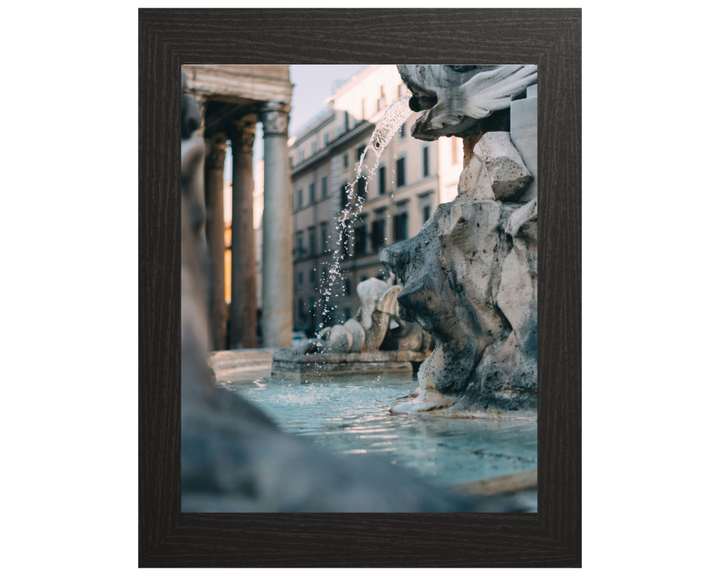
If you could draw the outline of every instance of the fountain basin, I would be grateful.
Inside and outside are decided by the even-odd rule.
[[[298,376],[302,378],[320,376],[334,376],[380,374],[384,373],[412,375],[416,369],[430,354],[426,351],[411,351],[405,350],[387,351],[383,350],[354,353],[333,354],[328,353],[305,355],[299,355],[292,347],[280,350],[274,354],[271,372],[273,376]]]
[[[260,365],[267,356],[259,357],[258,351],[246,350],[232,352],[247,368],[243,375],[236,371],[230,378],[216,380],[215,385],[240,394],[264,412],[285,432],[305,438],[318,447],[351,458],[377,457],[385,459],[436,486],[464,491],[466,487],[488,481],[532,473],[537,469],[537,422],[486,418],[437,418],[428,413],[409,417],[391,413],[390,408],[401,398],[409,399],[418,387],[417,377],[410,373],[363,375],[346,375],[342,378],[323,376],[301,378],[270,375],[270,363],[266,363],[264,372],[250,367]],[[522,496],[528,500],[526,511],[536,511],[536,490]],[[505,492],[516,490],[510,487]]]

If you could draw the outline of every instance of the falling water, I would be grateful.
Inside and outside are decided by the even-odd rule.
[[[334,291],[339,284],[341,279],[340,263],[344,259],[343,250],[343,244],[349,250],[350,235],[345,233],[352,230],[363,208],[365,198],[353,194],[354,188],[363,176],[369,182],[373,177],[378,166],[383,152],[403,123],[408,119],[412,112],[409,106],[410,94],[400,98],[389,107],[377,124],[366,147],[355,167],[355,180],[345,186],[347,201],[346,205],[341,209],[336,227],[338,234],[337,248],[334,250],[333,261],[328,278],[322,292],[322,320],[318,327],[320,329],[324,328],[325,321],[330,315],[330,301],[333,296],[339,296]],[[369,167],[364,163],[368,152],[372,152],[375,156],[373,165]],[[363,169],[368,171],[363,175]]]

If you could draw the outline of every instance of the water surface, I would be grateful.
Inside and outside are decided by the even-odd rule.
[[[444,486],[507,475],[537,468],[537,427],[535,422],[479,419],[460,419],[443,417],[391,415],[388,408],[400,397],[417,390],[417,380],[408,376],[382,376],[345,377],[341,379],[314,379],[306,383],[273,377],[250,381],[219,382],[220,385],[240,393],[271,417],[284,431],[305,437],[328,450],[348,454],[372,453],[384,456],[393,463],[409,468],[433,483]]]

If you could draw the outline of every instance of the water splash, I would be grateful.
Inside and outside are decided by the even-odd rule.
[[[337,307],[330,304],[332,297],[339,295],[335,287],[342,281],[341,263],[350,252],[350,233],[354,228],[363,208],[366,199],[365,195],[355,194],[355,187],[361,180],[365,178],[364,187],[373,178],[380,161],[382,154],[402,125],[413,112],[409,107],[410,93],[400,98],[389,107],[378,122],[372,134],[369,142],[355,166],[355,179],[345,186],[346,204],[341,208],[336,226],[338,233],[337,247],[333,253],[333,262],[329,271],[327,281],[322,285],[321,292],[322,298],[318,303],[322,308],[322,320],[318,326],[319,331],[323,329],[331,314]],[[370,167],[364,162],[369,153],[374,154],[374,161]]]

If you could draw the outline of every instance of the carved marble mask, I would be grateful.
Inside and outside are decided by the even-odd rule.
[[[495,112],[509,107],[511,101],[533,84],[537,84],[537,65],[510,65],[506,66],[492,65],[470,66],[430,65],[398,65],[399,74],[413,95],[409,106],[416,112],[423,111],[412,128],[412,136],[421,140],[435,140],[442,136],[465,136],[475,133],[477,122]]]

